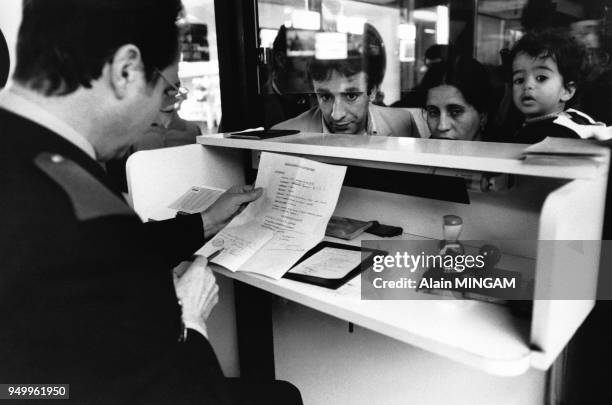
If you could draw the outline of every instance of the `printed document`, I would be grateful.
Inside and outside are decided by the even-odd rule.
[[[254,272],[278,279],[308,251],[323,239],[327,224],[335,209],[347,167],[324,164],[303,158],[263,152],[261,156],[255,187],[263,187],[263,196],[251,204],[196,253],[208,257],[217,250],[224,249],[211,261],[232,271]]]

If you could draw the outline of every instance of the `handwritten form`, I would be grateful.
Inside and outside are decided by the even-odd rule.
[[[278,279],[309,250],[323,239],[327,224],[335,208],[347,167],[324,164],[302,158],[263,152],[261,157],[255,186],[264,188],[263,196],[251,204],[196,253],[208,256],[223,246],[223,251],[211,261],[232,271],[254,272]]]
[[[360,265],[362,260],[361,252],[357,251],[327,247],[302,262],[289,271],[291,273],[306,275],[322,278],[331,279],[339,279],[345,277],[351,271]]]

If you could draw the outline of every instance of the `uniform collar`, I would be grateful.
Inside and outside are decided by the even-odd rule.
[[[86,138],[69,125],[34,102],[27,98],[26,93],[14,85],[0,93],[0,107],[15,114],[19,115],[44,127],[59,135],[85,152],[90,157],[95,160],[96,156],[94,148]]]

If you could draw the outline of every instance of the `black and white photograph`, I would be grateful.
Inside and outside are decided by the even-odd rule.
[[[596,405],[612,403],[608,382],[612,360],[612,186],[609,175],[612,140],[612,0],[0,0],[0,403],[287,405]]]

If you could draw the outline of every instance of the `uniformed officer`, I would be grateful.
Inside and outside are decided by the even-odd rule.
[[[206,337],[206,318],[217,299],[214,278],[201,260],[192,264],[175,290],[170,269],[191,254],[226,223],[241,205],[258,198],[262,192],[245,186],[232,188],[204,213],[144,225],[114,187],[100,163],[120,155],[149,126],[159,109],[164,93],[172,90],[163,78],[176,76],[181,0],[53,0],[24,0],[23,20],[19,31],[14,85],[1,96],[0,105],[0,321],[0,383],[70,384],[70,397],[78,403],[193,403],[220,404],[231,403],[242,395],[255,403],[301,403],[294,387],[276,382],[259,391],[260,398],[238,389],[229,389]]]

